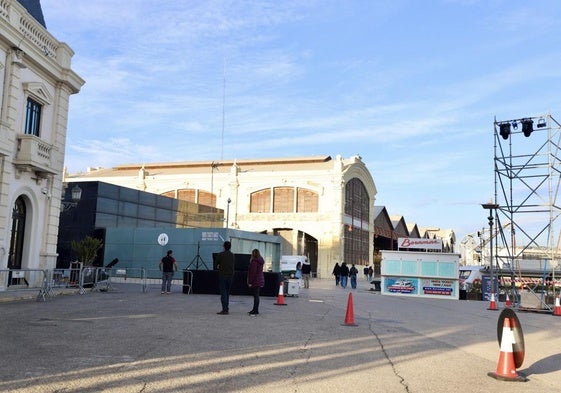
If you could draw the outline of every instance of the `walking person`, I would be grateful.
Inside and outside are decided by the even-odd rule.
[[[164,293],[171,294],[171,285],[174,273],[174,272],[178,270],[175,258],[173,256],[173,250],[168,250],[166,255],[161,260],[159,264],[159,270],[162,271],[162,275],[161,294],[166,294]]]
[[[368,282],[371,283],[372,283],[372,280],[374,271],[372,266],[369,266],[368,271]]]
[[[259,314],[260,294],[260,290],[264,285],[264,275],[263,271],[264,261],[260,254],[259,249],[254,249],[252,252],[250,262],[249,261],[247,284],[253,296],[253,306],[252,310],[247,313],[253,317]]]
[[[225,241],[223,245],[224,252],[219,253],[216,257],[216,265],[219,275],[219,284],[221,299],[222,310],[216,314],[223,315],[229,315],[229,296],[234,274],[235,256],[230,250],[231,248],[231,241]]]
[[[363,269],[364,279],[367,280],[368,280],[368,265],[365,265]]]
[[[352,289],[356,289],[357,285],[357,280],[358,270],[355,266],[353,263],[349,271],[349,275]]]
[[[302,270],[302,275],[304,284],[304,288],[309,289],[309,283],[311,272],[311,265],[307,258],[303,263]]]
[[[337,262],[334,267],[332,273],[333,276],[335,276],[335,280],[336,286],[338,286],[340,281],[341,273],[341,268],[338,262]]]
[[[342,288],[346,288],[348,280],[349,273],[349,269],[345,262],[342,262],[340,272],[340,280],[341,286]]]

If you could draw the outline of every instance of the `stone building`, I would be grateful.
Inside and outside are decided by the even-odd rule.
[[[68,45],[59,41],[47,31],[39,0],[1,0],[0,5],[0,89],[2,93],[0,107],[0,229],[0,269],[20,269],[16,276],[26,278],[21,274],[26,269],[39,269],[54,268],[56,263],[57,236],[62,188],[62,177],[69,105],[70,96],[79,92],[84,82],[71,68],[71,59],[74,53]],[[3,277],[0,287],[5,287],[14,273],[10,271],[8,280]]]
[[[219,208],[225,210],[224,227],[279,236],[282,240],[282,255],[306,255],[311,262],[312,270],[320,277],[329,277],[334,263],[344,261],[361,265],[372,264],[373,253],[375,185],[371,175],[359,156],[347,158],[324,156],[266,159],[252,159],[216,162],[181,162],[122,165],[107,169],[90,169],[87,173],[68,175],[64,179],[70,183],[85,181],[99,181],[127,187]]]

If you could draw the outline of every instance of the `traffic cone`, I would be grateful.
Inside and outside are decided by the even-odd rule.
[[[507,381],[514,381],[523,382],[528,381],[526,377],[519,375],[516,371],[515,362],[513,352],[513,347],[515,343],[513,330],[511,328],[511,318],[504,318],[502,336],[500,346],[500,353],[497,367],[495,372],[489,372],[487,375],[498,380]]]
[[[498,310],[497,305],[496,306],[495,294],[493,293],[491,293],[491,297],[490,302],[488,309],[489,310]]]
[[[278,305],[286,306],[288,304],[284,303],[284,290],[283,292],[284,287],[284,283],[282,280],[280,283],[278,296],[277,301],[277,302],[273,304]]]
[[[347,326],[357,326],[359,325],[355,324],[354,318],[353,303],[352,293],[350,292],[348,297],[346,314],[345,321],[342,325]]]
[[[509,297],[509,295],[510,294],[506,293],[506,297],[505,306],[507,307],[511,307],[512,305],[511,301]]]
[[[554,316],[561,316],[561,308],[559,294],[555,299],[555,305],[553,313]]]

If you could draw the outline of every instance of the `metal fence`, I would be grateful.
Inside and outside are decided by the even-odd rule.
[[[144,293],[156,290],[160,290],[162,282],[162,272],[155,269],[133,268],[121,268],[83,267],[77,264],[76,267],[65,269],[0,269],[0,293],[21,292],[37,292],[37,300],[46,300],[68,290],[74,290],[83,295],[89,291],[111,291],[114,284],[125,284],[138,287],[139,292]],[[180,287],[182,292],[190,294],[192,290],[193,275],[191,271],[183,271],[174,273],[172,281],[172,289]]]
[[[49,271],[44,269],[0,269],[0,290],[6,292],[28,292],[32,291],[37,292],[37,300],[45,300],[48,296],[48,279]]]

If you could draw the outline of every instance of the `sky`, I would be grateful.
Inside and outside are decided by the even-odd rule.
[[[360,156],[373,177],[377,190],[375,205],[385,206],[390,215],[402,215],[407,223],[454,230],[458,243],[467,235],[488,226],[487,213],[480,206],[494,196],[494,122],[548,114],[561,117],[560,77],[561,73],[561,1],[549,0],[531,2],[520,0],[318,0],[178,1],[41,0],[47,30],[74,50],[72,69],[86,81],[79,94],[71,96],[65,164],[70,173],[86,171],[88,167],[106,167],[134,163],[318,156]]]

